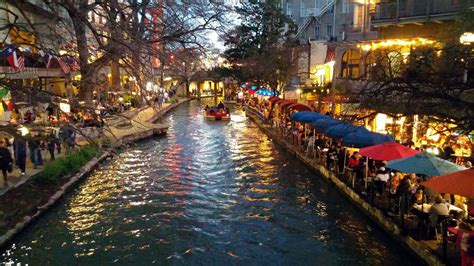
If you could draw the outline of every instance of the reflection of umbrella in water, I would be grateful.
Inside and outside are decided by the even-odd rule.
[[[474,196],[474,169],[469,169],[460,171],[445,175],[433,178],[420,184],[424,186],[428,187],[433,190],[440,193],[445,193],[459,195],[463,196],[470,197]]]
[[[422,174],[430,176],[438,176],[447,174],[452,173],[466,169],[465,167],[461,166],[427,153],[420,153],[413,156],[397,160],[390,161],[385,167],[396,170],[402,172],[407,173],[411,173]]]

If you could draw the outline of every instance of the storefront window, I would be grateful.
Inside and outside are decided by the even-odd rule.
[[[361,56],[359,51],[353,49],[349,49],[351,50],[346,51],[342,59],[342,72],[341,74],[343,78],[358,78],[360,75],[360,69],[359,67]]]

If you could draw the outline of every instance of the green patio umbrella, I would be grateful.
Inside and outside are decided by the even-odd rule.
[[[413,156],[401,159],[389,161],[386,167],[392,169],[402,172],[407,173],[413,173],[426,175],[431,176],[438,176],[452,173],[466,169],[465,167],[461,166],[427,153],[420,153]]]

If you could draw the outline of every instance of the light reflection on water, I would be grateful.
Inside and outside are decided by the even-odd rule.
[[[117,158],[103,165],[70,195],[15,240],[15,245],[4,251],[4,259],[33,265],[56,264],[157,264],[254,264],[373,265],[384,263],[388,265],[411,264],[409,257],[392,245],[390,240],[365,219],[364,215],[353,208],[351,204],[301,163],[277,147],[238,111],[234,111],[231,122],[216,122],[204,121],[197,102],[177,109],[165,119],[171,126],[167,137],[146,141],[121,153]]]

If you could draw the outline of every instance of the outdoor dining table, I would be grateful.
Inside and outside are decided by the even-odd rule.
[[[423,204],[414,204],[412,207],[418,211],[420,212],[423,210],[424,213],[429,213],[429,210],[432,205],[432,204],[425,203]],[[450,204],[448,204],[448,208],[449,212],[456,212],[456,213],[464,211],[462,209],[454,205]]]

